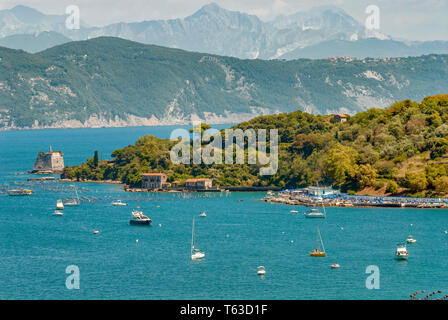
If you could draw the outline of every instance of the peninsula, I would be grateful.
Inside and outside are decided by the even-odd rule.
[[[275,175],[267,176],[259,176],[259,165],[239,164],[228,165],[220,164],[173,164],[170,160],[170,149],[178,142],[149,136],[141,137],[135,144],[112,152],[112,160],[99,161],[91,158],[84,164],[65,169],[62,178],[74,180],[111,180],[120,181],[131,187],[142,188],[143,174],[150,173],[162,173],[166,175],[166,183],[183,186],[188,179],[201,178],[211,179],[213,186],[254,187],[278,187],[288,189],[301,188],[317,184],[330,186],[350,195],[357,195],[428,197],[443,197],[448,194],[448,95],[428,96],[420,102],[406,100],[394,103],[386,109],[373,108],[355,115],[314,115],[300,111],[259,117],[232,127],[243,129],[278,129],[279,139],[279,168]]]

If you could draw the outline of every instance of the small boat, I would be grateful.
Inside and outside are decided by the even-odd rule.
[[[410,234],[407,239],[406,240],[407,243],[412,244],[417,242],[417,240],[413,238],[412,234],[411,234]],[[410,233],[411,233],[411,228],[413,227],[413,224],[410,224]]]
[[[151,219],[144,215],[142,211],[134,210],[132,212],[132,217],[130,221],[130,224],[133,225],[150,225],[152,221]]]
[[[290,213],[295,214],[299,213],[298,212],[297,210],[291,210]]]
[[[55,210],[53,214],[55,216],[62,216],[63,214],[63,212],[59,210]]]
[[[265,267],[264,266],[261,266],[257,267],[257,274],[260,276],[264,276],[266,273]]]
[[[413,238],[412,234],[411,236],[410,234],[406,240],[407,243],[412,244],[417,242],[417,240]]]
[[[335,263],[336,264],[332,264],[331,267],[333,269],[340,268],[340,265]]]
[[[314,207],[307,212],[303,214],[306,216],[304,217],[309,218],[325,218],[326,216],[325,207],[322,213],[319,209]]]
[[[409,253],[408,252],[405,244],[398,244],[397,247],[395,255],[395,258],[398,260],[407,260],[408,258]]]
[[[312,250],[314,251],[309,252],[310,256],[315,257],[325,257],[326,255],[325,249],[324,246],[320,232],[319,227],[317,227],[318,238],[319,248],[317,249]]]
[[[32,195],[32,190],[28,189],[11,189],[6,191],[9,196],[23,196]]]
[[[78,206],[80,205],[80,201],[79,196],[77,192],[77,190],[75,186],[73,186],[75,191],[76,198],[71,199],[64,202],[64,205],[67,206]]]
[[[191,249],[190,253],[191,257],[191,260],[197,260],[201,259],[205,257],[205,253],[200,251],[196,246],[195,241],[196,243],[195,234],[195,229],[194,218],[193,216],[192,232]]]
[[[113,201],[111,204],[114,206],[127,206],[128,204],[121,201],[123,200],[115,200],[117,201]]]
[[[97,230],[93,230],[93,234],[99,234],[99,231]]]
[[[64,209],[64,205],[62,200],[57,200],[56,209],[58,210],[62,210]]]
[[[207,217],[206,212],[203,212],[198,216],[202,217],[206,217],[206,215]]]

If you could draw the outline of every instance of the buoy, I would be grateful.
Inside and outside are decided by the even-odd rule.
[[[139,241],[139,239],[136,239],[136,243],[140,242]]]

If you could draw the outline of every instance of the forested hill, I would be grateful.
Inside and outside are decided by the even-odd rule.
[[[202,119],[209,123],[233,123],[252,118],[258,115],[301,110],[315,114],[338,113],[353,113],[373,107],[385,107],[395,101],[404,99],[421,100],[426,96],[443,92],[448,88],[448,55],[433,55],[409,58],[377,59],[363,59],[339,58],[319,60],[304,59],[291,61],[271,60],[245,60],[141,44],[117,38],[103,37],[84,41],[66,43],[36,54],[30,54],[0,47],[0,129],[20,128],[125,126],[187,123],[192,119]]]
[[[322,185],[331,185],[344,191],[374,194],[398,194],[416,196],[439,196],[448,194],[448,95],[439,95],[426,98],[420,103],[407,100],[395,103],[386,109],[373,108],[350,117],[346,123],[336,123],[333,116],[315,116],[301,111],[261,117],[239,124],[234,128],[278,129],[280,142],[279,169],[274,176],[259,176],[259,165],[174,165],[170,160],[169,151],[175,142],[167,140],[161,140],[151,136],[142,137],[136,144],[113,152],[111,161],[100,161],[97,165],[91,158],[83,165],[65,169],[65,178],[101,180],[105,179],[120,180],[135,187],[141,184],[141,173],[150,172],[165,172],[169,177],[169,181],[177,180],[182,181],[191,177],[211,177],[216,185],[225,186],[277,186],[291,188],[302,187],[318,183]]]

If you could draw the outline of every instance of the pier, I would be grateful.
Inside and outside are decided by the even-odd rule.
[[[382,196],[366,196],[350,195],[342,193],[338,193],[326,195],[315,195],[309,194],[300,190],[284,190],[275,195],[269,195],[262,199],[262,201],[274,203],[281,203],[291,205],[311,206],[318,205],[329,207],[385,207],[408,208],[433,208],[448,209],[448,198],[422,198],[404,197]]]

